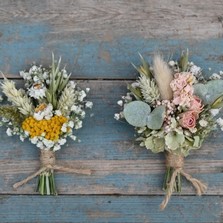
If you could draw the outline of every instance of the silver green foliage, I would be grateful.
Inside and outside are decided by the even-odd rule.
[[[165,116],[165,112],[166,110],[165,106],[161,105],[161,106],[156,107],[149,115],[147,118],[147,127],[150,129],[157,130],[161,128],[163,124]]]
[[[136,127],[141,127],[146,126],[147,122],[147,116],[150,114],[151,110],[150,106],[146,103],[141,101],[134,101],[125,105],[123,113],[125,118],[128,123]]]
[[[213,103],[216,99],[222,95],[223,91],[223,80],[211,80],[204,84],[200,83],[194,85],[194,94],[200,97],[202,100],[204,104],[209,104]]]

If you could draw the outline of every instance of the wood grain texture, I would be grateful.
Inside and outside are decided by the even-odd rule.
[[[81,79],[125,79],[134,78],[136,73],[130,63],[139,64],[138,51],[149,60],[154,51],[162,51],[166,57],[179,55],[181,50],[190,49],[192,55],[192,59],[205,69],[211,67],[221,71],[223,46],[221,38],[223,33],[222,23],[222,16],[223,4],[221,0],[208,0],[203,3],[196,0],[190,1],[182,0],[177,3],[173,0],[164,1],[146,0],[137,1],[119,0],[112,1],[100,0],[80,1],[58,0],[40,1],[30,0],[8,1],[0,0],[0,7],[0,68],[5,73],[10,73],[18,76],[18,72],[29,66],[33,61],[44,64],[49,64],[52,50],[58,57],[62,55],[64,64],[68,64],[68,69],[77,77]]]
[[[199,151],[193,151],[191,156],[186,159],[185,167],[189,173],[207,183],[209,189],[204,197],[194,197],[194,190],[190,184],[184,181],[182,196],[173,196],[170,203],[164,212],[158,211],[158,206],[163,198],[162,183],[165,167],[165,162],[163,154],[154,154],[147,150],[139,147],[134,141],[134,129],[126,123],[114,120],[113,115],[120,110],[116,102],[126,91],[126,84],[136,77],[136,72],[130,63],[139,64],[138,51],[150,62],[154,51],[162,51],[166,58],[178,58],[181,51],[189,48],[192,61],[202,68],[207,75],[222,70],[223,52],[222,36],[223,32],[223,0],[182,0],[178,1],[170,0],[116,0],[112,1],[106,0],[38,0],[0,0],[0,70],[12,78],[16,78],[18,86],[22,86],[18,71],[28,68],[33,61],[39,64],[50,65],[52,51],[57,57],[62,56],[62,64],[67,66],[68,71],[72,72],[72,78],[84,80],[79,82],[83,88],[90,87],[91,91],[89,97],[94,103],[94,108],[88,114],[83,127],[78,133],[81,143],[75,143],[69,140],[62,150],[57,153],[58,163],[82,168],[89,167],[94,171],[92,176],[85,176],[61,173],[56,173],[56,180],[58,191],[61,195],[56,197],[41,197],[34,192],[36,180],[30,182],[16,191],[12,190],[12,184],[38,169],[38,163],[39,150],[28,142],[21,143],[17,137],[9,138],[5,133],[5,129],[0,127],[0,222],[8,223],[37,222],[88,222],[95,223],[106,222],[201,223],[223,223],[223,217],[223,146],[222,132],[217,131],[210,136]]]
[[[159,205],[162,201],[162,197],[156,196],[101,196],[67,196],[51,197],[29,196],[11,196],[0,196],[0,217],[2,223],[27,223],[34,222],[43,223],[47,222],[62,223],[68,223],[72,222],[77,223],[87,222],[94,223],[118,223],[122,222],[129,223],[137,223],[141,222],[148,223],[177,223],[181,222],[190,223],[222,223],[223,219],[221,213],[223,206],[223,200],[221,196],[197,197],[184,196],[178,197],[172,197],[168,207],[163,211],[159,211]]]
[[[69,174],[57,173],[56,178],[59,194],[123,194],[134,195],[163,194],[162,187],[162,182],[164,175],[165,167],[163,154],[154,154],[147,150],[138,146],[134,141],[134,128],[123,121],[116,121],[113,117],[115,113],[120,111],[120,107],[116,103],[126,92],[127,81],[79,81],[79,85],[83,88],[90,87],[91,89],[88,99],[94,101],[94,107],[88,114],[84,126],[80,131],[78,137],[83,141],[80,143],[76,143],[69,141],[63,149],[57,153],[58,163],[84,168],[90,168],[94,171],[92,176],[80,176]],[[36,183],[36,179],[15,191],[12,188],[13,183],[22,179],[37,169],[39,164],[38,159],[39,155],[39,151],[35,146],[28,142],[21,143],[17,137],[9,138],[1,127],[0,131],[2,146],[0,156],[0,178],[1,186],[0,193],[7,194],[32,194],[35,189]],[[185,168],[190,173],[207,183],[209,186],[207,193],[209,195],[223,195],[223,163],[222,136],[222,132],[214,132],[200,150],[194,152],[187,158]],[[184,181],[182,194],[194,195],[194,190],[191,185]],[[21,86],[21,81],[16,80],[17,87]]]

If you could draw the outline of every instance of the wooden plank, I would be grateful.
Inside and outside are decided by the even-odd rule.
[[[52,50],[58,56],[63,56],[63,64],[68,64],[68,68],[77,78],[86,79],[110,78],[121,79],[135,78],[135,72],[130,63],[139,64],[138,52],[149,58],[154,51],[161,50],[167,57],[178,54],[183,49],[189,48],[193,56],[192,59],[205,69],[212,67],[216,71],[222,70],[222,57],[223,47],[221,37],[223,33],[222,24],[222,15],[223,5],[221,0],[207,0],[204,5],[197,1],[182,0],[177,5],[174,0],[164,1],[145,0],[139,1],[118,0],[114,1],[101,0],[96,2],[92,0],[88,1],[81,0],[74,3],[68,0],[61,0],[40,1],[30,0],[8,1],[0,0],[0,48],[1,52],[0,59],[0,68],[5,73],[17,74],[21,70],[27,68],[33,61],[44,64],[49,64]]]
[[[139,222],[154,223],[177,223],[181,222],[194,223],[222,223],[223,200],[221,196],[197,197],[187,197],[183,196],[179,197],[172,197],[172,198],[167,208],[163,211],[159,211],[159,205],[162,201],[162,197],[144,196],[78,196],[40,197],[42,196],[6,196],[0,196],[0,222],[3,223],[31,223],[35,222],[42,223],[42,222],[65,223],[89,222],[94,223],[118,222],[133,223]]]
[[[138,146],[134,141],[134,129],[126,123],[114,120],[114,113],[119,111],[120,109],[116,102],[126,91],[126,81],[81,81],[80,84],[83,88],[90,87],[91,89],[88,99],[94,102],[93,110],[88,115],[92,113],[94,117],[88,117],[78,135],[82,142],[80,143],[69,142],[62,150],[57,153],[58,162],[78,167],[88,167],[95,171],[92,176],[79,176],[70,174],[58,173],[56,179],[59,193],[64,194],[159,194],[163,194],[161,189],[165,166],[163,154],[154,154],[147,150]],[[0,193],[32,194],[35,189],[36,179],[17,191],[13,191],[12,187],[13,183],[24,178],[38,168],[39,162],[38,163],[39,150],[29,142],[21,143],[17,137],[9,138],[1,127],[0,131],[1,137],[0,170]],[[209,137],[208,141],[204,143],[202,149],[192,152],[192,156],[187,157],[185,167],[190,173],[207,183],[209,187],[207,194],[211,195],[218,194],[223,194],[223,165],[222,132],[216,132]],[[194,190],[191,185],[184,182],[183,194],[194,194]],[[21,86],[21,81],[17,81],[17,85]]]

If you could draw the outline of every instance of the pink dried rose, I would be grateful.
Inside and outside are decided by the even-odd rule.
[[[195,128],[196,124],[196,120],[198,117],[196,116],[198,116],[196,112],[192,111],[189,111],[182,113],[178,116],[180,117],[179,123],[182,127],[187,129],[191,129]]]
[[[198,114],[203,110],[203,106],[204,107],[200,98],[194,95],[191,99],[189,110],[193,111]]]

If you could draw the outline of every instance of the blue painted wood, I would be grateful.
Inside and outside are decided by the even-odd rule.
[[[160,211],[158,207],[162,200],[162,197],[146,196],[77,196],[70,197],[66,196],[52,197],[28,196],[0,196],[0,223],[27,223],[34,222],[43,223],[47,222],[58,223],[72,223],[82,222],[101,223],[111,222],[116,223],[122,222],[129,223],[143,222],[162,223],[177,223],[181,222],[194,223],[222,223],[223,219],[221,214],[223,206],[223,198],[219,196],[199,197],[172,197],[172,198],[168,206],[164,211]]]
[[[189,48],[191,55],[191,60],[201,67],[208,73],[215,72],[223,70],[222,61],[222,56],[223,48],[222,39],[211,39],[200,41],[199,42],[174,39],[169,40],[163,39],[147,39],[131,36],[124,36],[108,41],[99,40],[85,41],[83,37],[75,34],[64,38],[61,42],[57,35],[51,35],[55,28],[49,24],[40,22],[32,23],[14,22],[7,24],[0,24],[0,49],[1,53],[0,58],[0,67],[3,72],[18,75],[19,71],[29,67],[33,61],[46,65],[50,64],[51,52],[58,56],[62,56],[63,60],[63,64],[67,64],[68,71],[72,72],[75,78],[88,79],[96,79],[100,78],[107,79],[124,79],[135,78],[136,72],[130,63],[139,64],[139,58],[136,53],[139,52],[150,61],[154,51],[161,51],[167,58],[173,56],[173,58],[178,58],[181,51]],[[212,68],[211,72],[207,68]]]

